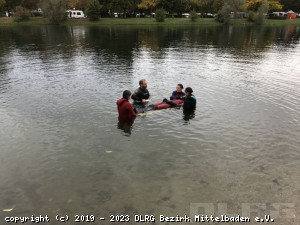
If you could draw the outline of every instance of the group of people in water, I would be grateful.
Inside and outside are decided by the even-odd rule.
[[[173,91],[172,95],[169,100],[164,98],[162,102],[147,105],[150,99],[150,94],[147,88],[147,80],[143,79],[139,81],[139,87],[133,94],[128,90],[123,91],[123,97],[117,101],[117,104],[119,116],[119,121],[123,121],[125,122],[132,121],[137,115],[137,114],[146,112],[151,110],[168,109],[166,108],[181,107],[182,105],[184,112],[193,112],[196,108],[196,99],[194,95],[193,96],[193,91],[191,87],[186,87],[183,93],[183,84],[178,84],[175,91]],[[128,101],[132,98],[136,107],[135,107]]]

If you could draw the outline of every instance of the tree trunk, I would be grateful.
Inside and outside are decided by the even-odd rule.
[[[111,14],[110,16],[113,18],[115,17],[114,12],[115,12],[113,8],[110,10]]]

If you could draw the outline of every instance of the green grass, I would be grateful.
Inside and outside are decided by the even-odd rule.
[[[297,20],[287,20],[269,19],[265,19],[263,25],[264,26],[288,26],[286,25],[300,26],[300,18],[295,19]],[[255,23],[247,21],[246,19],[233,19],[232,21],[231,19],[231,24],[236,25],[242,25],[259,26],[255,24]]]
[[[101,18],[99,21],[95,22],[91,22],[86,19],[85,19],[81,21],[77,19],[68,20],[65,24],[72,24],[70,25],[77,24],[84,24],[111,25],[161,25],[165,26],[172,25],[220,25],[215,20],[211,19],[200,19],[195,22],[193,22],[186,18],[169,18],[165,19],[165,22],[158,22],[153,18],[129,18],[125,19],[121,18]]]
[[[184,26],[188,25],[199,26],[219,26],[223,24],[217,22],[213,19],[204,18],[200,18],[193,22],[189,19],[185,18],[166,18],[165,22],[159,23],[161,22],[156,22],[154,18],[129,18],[125,19],[119,18],[102,18],[96,22],[91,22],[87,19],[69,19],[61,25],[97,25],[101,26],[106,25],[104,26],[119,25],[150,25],[173,26],[178,26],[182,25]],[[31,18],[29,21],[23,22],[14,22],[12,18],[8,18],[2,17],[0,20],[0,26],[8,26],[31,25],[29,26],[36,25],[47,25],[48,23],[46,19],[38,17]],[[300,26],[300,20],[299,18],[295,20],[265,20],[264,26],[277,26],[296,25]],[[255,26],[255,24],[247,21],[246,19],[233,19],[230,23],[235,26]]]
[[[21,22],[14,22],[13,17],[0,17],[0,27],[3,26],[10,26],[27,25],[45,25],[47,24],[47,20],[43,18],[39,17],[31,17],[29,21]]]

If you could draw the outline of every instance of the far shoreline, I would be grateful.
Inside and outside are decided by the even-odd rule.
[[[86,25],[87,26],[125,26],[145,26],[149,25],[154,26],[223,26],[224,24],[218,22],[213,18],[199,18],[193,22],[187,18],[169,18],[165,19],[165,22],[158,22],[153,18],[102,18],[98,21],[92,22],[85,18],[86,19],[69,19],[61,24],[60,26]],[[258,25],[254,23],[247,21],[247,19],[232,19],[229,24],[235,26],[300,26],[300,18],[293,20],[284,20],[270,19],[266,19],[262,25]],[[14,22],[13,17],[0,17],[0,27],[11,27],[23,25],[26,26],[33,26],[50,25],[46,19],[41,17],[32,17],[29,21],[21,22]]]

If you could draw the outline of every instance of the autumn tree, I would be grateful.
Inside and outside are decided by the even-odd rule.
[[[263,4],[267,4],[269,10],[276,11],[282,9],[282,6],[279,1],[275,0],[247,0],[246,5],[245,3],[245,8],[249,11],[253,11],[257,12],[259,9]]]
[[[217,13],[218,12],[221,10],[224,4],[224,0],[214,0],[212,8],[213,8],[213,12]]]
[[[138,8],[140,9],[149,10],[151,15],[153,10],[156,7],[159,1],[160,0],[142,0],[140,4],[138,4]]]
[[[274,0],[272,1],[268,0],[269,10],[275,11],[280,10],[284,7],[282,6],[284,5],[280,4],[280,2],[276,0],[275,2]]]
[[[21,5],[26,8],[29,9],[37,8],[40,1],[41,0],[22,0]]]
[[[68,3],[68,7],[70,8],[74,8],[83,10],[83,11],[87,9],[89,7],[93,0],[70,0]]]

